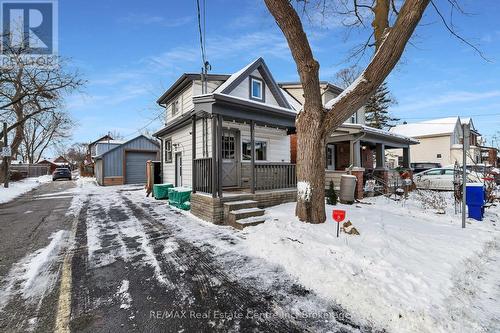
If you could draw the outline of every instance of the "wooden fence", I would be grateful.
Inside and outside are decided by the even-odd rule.
[[[44,175],[49,175],[50,173],[50,167],[46,165],[32,164],[11,164],[9,168],[11,171],[15,171],[20,172],[23,176],[28,177],[38,177]]]

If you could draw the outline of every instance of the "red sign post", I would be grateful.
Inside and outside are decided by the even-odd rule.
[[[332,215],[333,219],[337,222],[337,237],[339,237],[340,224],[343,220],[344,221],[346,213],[345,210],[333,210]]]

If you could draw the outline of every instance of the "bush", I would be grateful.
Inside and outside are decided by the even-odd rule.
[[[415,192],[417,200],[419,201],[424,209],[433,209],[439,213],[444,214],[447,206],[447,202],[445,197],[441,192],[429,190],[417,190]]]
[[[329,186],[329,188],[327,192],[327,204],[332,205],[336,205],[338,201],[338,197],[336,192],[334,188],[334,184],[333,181],[330,181]]]

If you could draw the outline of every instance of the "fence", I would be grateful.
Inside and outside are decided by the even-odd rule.
[[[49,175],[50,173],[50,167],[46,165],[32,164],[11,164],[9,168],[12,171],[16,171],[22,174],[23,176],[28,177],[38,177],[44,175]]]

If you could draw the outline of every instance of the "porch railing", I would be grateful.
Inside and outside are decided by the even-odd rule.
[[[267,190],[289,188],[296,187],[296,165],[288,163],[255,163],[255,190]]]
[[[199,158],[194,160],[194,165],[196,178],[194,182],[193,181],[194,187],[193,185],[195,191],[210,193],[212,192],[212,158]]]

